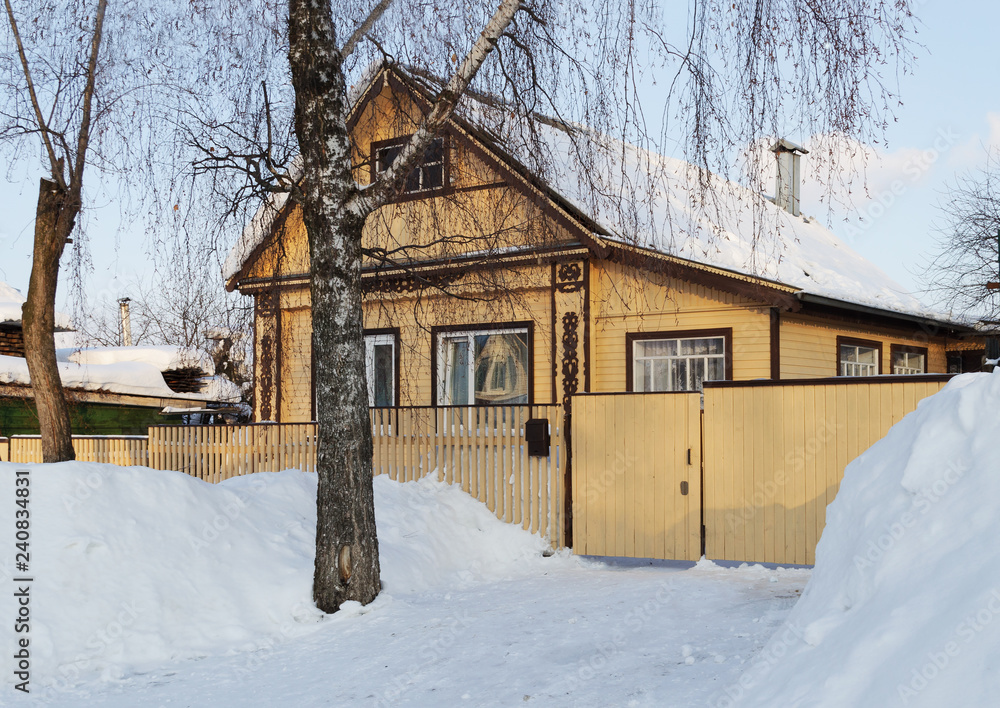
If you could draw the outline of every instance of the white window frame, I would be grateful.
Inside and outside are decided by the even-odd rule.
[[[910,351],[898,349],[892,352],[893,364],[893,373],[897,375],[914,375],[925,374],[927,369],[927,354],[923,352]],[[919,359],[920,367],[911,365],[914,359]],[[897,356],[901,356],[903,361],[903,365],[897,365]]]
[[[642,388],[643,382],[641,374],[643,370],[641,363],[646,361],[699,360],[705,361],[705,368],[706,374],[710,368],[708,361],[714,359],[721,360],[723,371],[723,379],[712,379],[706,378],[702,381],[719,380],[726,380],[727,336],[720,334],[707,334],[702,336],[662,337],[637,338],[632,341],[632,391],[637,392],[647,392]],[[697,340],[722,340],[722,354],[680,354],[681,342]],[[651,342],[676,342],[678,354],[672,355],[661,355],[639,356],[639,345]],[[649,392],[666,392],[697,391],[701,389],[677,388],[673,379],[672,370],[668,366],[668,387],[664,389],[655,389]],[[690,379],[692,369],[689,365],[686,370]]]
[[[455,404],[448,402],[448,384],[451,379],[452,366],[447,359],[445,345],[447,341],[466,338],[471,354],[467,363],[467,380],[471,388],[475,388],[475,337],[499,334],[523,334],[529,343],[527,360],[528,380],[531,381],[530,370],[532,363],[531,358],[530,335],[528,327],[515,327],[493,328],[486,327],[479,329],[473,328],[456,331],[442,331],[437,333],[435,342],[437,361],[435,401],[438,406],[462,405],[475,406],[475,390],[469,390],[470,404]],[[527,393],[529,402],[531,399],[530,387]]]
[[[446,177],[445,162],[445,152],[446,146],[443,136],[432,139],[425,152],[430,150],[436,145],[440,146],[440,159],[432,162],[421,159],[420,163],[414,168],[411,174],[416,173],[418,177],[418,185],[414,190],[407,187],[410,175],[404,179],[402,194],[413,194],[441,189],[445,186]],[[383,161],[383,156],[387,153],[392,152],[394,157],[406,145],[406,141],[399,143],[393,143],[379,147],[375,149],[376,174],[381,174],[391,166],[391,161],[387,163]],[[441,183],[429,186],[424,186],[426,179],[426,167],[441,166]]]
[[[392,368],[390,380],[390,384],[392,393],[390,407],[396,406],[398,393],[396,389],[397,371],[397,346],[396,336],[391,333],[381,333],[377,334],[364,334],[365,348],[365,360],[369,407],[375,407],[374,401],[375,395],[375,379],[374,375],[375,357],[375,346],[392,345],[392,355],[390,359]]]
[[[862,377],[879,375],[879,360],[881,356],[881,347],[851,342],[838,342],[838,353],[839,375],[846,377]],[[859,358],[862,349],[871,350],[875,355],[875,363],[845,360],[844,352],[845,348],[853,349],[855,359]]]

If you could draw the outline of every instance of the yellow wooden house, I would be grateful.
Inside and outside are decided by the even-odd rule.
[[[968,326],[934,314],[822,226],[798,212],[797,162],[804,150],[782,140],[776,148],[779,178],[775,197],[768,199],[711,175],[716,188],[705,194],[691,186],[704,178],[689,165],[553,121],[539,121],[536,135],[552,149],[544,180],[532,165],[540,156],[468,118],[503,108],[470,98],[410,176],[397,200],[370,217],[364,236],[365,335],[372,406],[421,406],[561,403],[577,392],[698,390],[704,380],[742,380],[947,373],[978,366],[981,349]],[[294,423],[313,419],[312,361],[324,353],[312,351],[307,238],[298,208],[278,205],[249,224],[227,265],[227,287],[255,297],[255,419]],[[389,165],[428,107],[434,84],[393,68],[382,68],[357,94],[351,118],[356,179],[363,184]],[[571,158],[583,142],[601,141],[628,164],[644,165],[651,179],[627,182],[634,208],[611,205],[603,195],[622,192],[620,175]]]

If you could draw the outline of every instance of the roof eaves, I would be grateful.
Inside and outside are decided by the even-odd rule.
[[[958,334],[975,333],[975,327],[957,322],[938,319],[914,313],[909,313],[875,307],[814,294],[800,290],[794,295],[802,302],[881,317],[899,320],[920,325],[933,332],[941,330]]]

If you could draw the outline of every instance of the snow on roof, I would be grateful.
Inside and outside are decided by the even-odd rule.
[[[526,165],[545,163],[544,179],[550,188],[604,228],[613,240],[650,248],[664,254],[781,283],[808,294],[889,311],[946,321],[955,319],[928,307],[871,262],[860,255],[814,219],[793,216],[750,189],[717,175],[704,173],[685,161],[666,157],[577,125],[568,127],[550,119],[537,122],[532,128],[550,155],[539,160],[536,142],[505,140],[487,130],[497,143]],[[285,203],[286,195],[274,195],[256,214],[229,255],[223,272],[227,280],[235,276],[268,234],[276,214]],[[508,112],[467,95],[461,100],[458,112],[475,126],[490,123],[487,116]],[[426,77],[413,77],[416,82],[430,85]]]
[[[244,229],[240,237],[230,252],[223,266],[223,278],[227,281],[237,275],[257,247],[261,245],[269,234],[275,219],[287,201],[289,195],[285,193],[273,193],[257,211],[254,216]]]
[[[16,289],[6,283],[0,282],[0,324],[20,324],[22,320],[22,305],[25,301],[25,297]],[[68,329],[72,327],[71,317],[57,311],[55,315],[55,323],[57,327]]]
[[[208,354],[198,349],[168,345],[142,345],[123,347],[101,347],[57,350],[57,358],[61,361],[85,365],[105,365],[129,362],[145,363],[154,367],[160,372],[185,368],[199,368],[209,376],[215,373],[214,362]]]
[[[804,293],[901,313],[947,320],[947,316],[932,310],[814,219],[794,216],[748,188],[713,174],[701,173],[694,166],[582,128],[574,128],[572,136],[566,130],[542,123],[536,129],[553,157],[548,179],[554,190],[600,224],[614,240],[645,247],[680,258],[778,282],[798,289]],[[596,147],[595,154],[580,158],[580,142],[586,142],[585,151]],[[700,189],[699,180],[705,180],[707,189]]]
[[[57,363],[64,388],[131,395],[202,401],[217,400],[239,400],[239,388],[232,384],[232,398],[218,398],[214,396],[225,392],[217,385],[211,386],[208,392],[198,393],[176,393],[167,386],[160,371],[152,364],[140,362],[122,362],[111,364],[79,364],[74,362],[62,361]],[[25,358],[0,355],[0,384],[30,385],[31,381]],[[211,396],[206,393],[216,394]]]

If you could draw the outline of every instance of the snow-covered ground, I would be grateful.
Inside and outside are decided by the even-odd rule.
[[[995,450],[1000,434],[1000,374],[956,377],[848,467],[817,551],[816,570],[739,567],[583,559],[562,553],[545,558],[545,541],[501,522],[459,489],[428,480],[400,485],[380,476],[375,481],[384,591],[368,608],[353,603],[331,617],[318,613],[310,602],[315,478],[297,471],[255,475],[212,486],[179,473],[78,463],[31,467],[31,696],[15,693],[13,548],[12,531],[2,547],[0,633],[0,704],[74,706],[625,706],[794,708],[991,707],[1000,704],[1000,462]],[[14,528],[14,470],[29,466],[2,465],[0,481],[0,535]]]
[[[0,653],[0,704],[42,703],[58,706],[433,706],[580,705],[693,706],[719,699],[738,679],[744,663],[766,642],[794,604],[809,571],[624,561],[605,563],[561,554],[544,558],[545,541],[499,520],[461,490],[428,480],[405,484],[375,479],[384,591],[372,606],[347,608],[325,619],[310,604],[315,478],[296,471],[254,475],[213,486],[179,473],[81,463],[19,467],[31,469],[32,547],[31,697],[13,690],[13,651]],[[13,647],[13,590],[0,593],[4,645]],[[12,465],[4,465],[1,498],[13,500]],[[0,528],[13,528],[13,503],[0,505]]]

